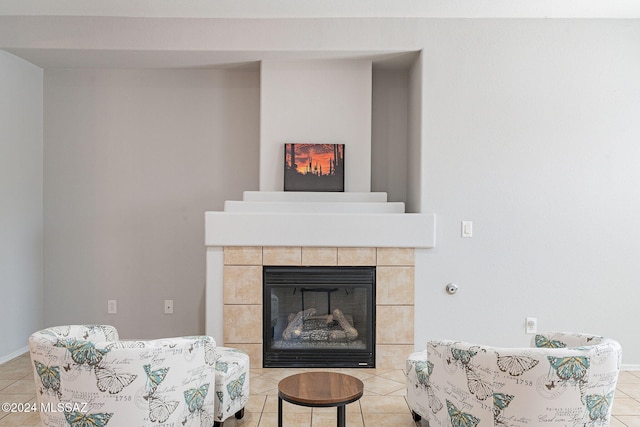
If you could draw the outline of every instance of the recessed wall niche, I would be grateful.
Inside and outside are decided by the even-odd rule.
[[[308,105],[310,109],[307,127],[300,125],[300,119],[289,127],[287,118],[273,112],[270,108],[273,102],[265,102],[264,74],[261,80],[260,121],[260,151],[254,154],[259,158],[252,162],[260,164],[260,177],[254,188],[246,190],[282,191],[280,182],[283,169],[283,147],[286,142],[345,143],[346,175],[355,168],[367,169],[365,184],[358,178],[357,188],[349,188],[349,182],[345,186],[345,191],[363,191],[386,192],[390,202],[405,202],[406,212],[420,212],[420,170],[421,122],[418,110],[421,103],[421,67],[422,55],[418,52],[403,52],[395,54],[353,59],[264,61],[260,64],[261,72],[284,71],[291,80],[296,76],[311,76],[305,81],[290,85],[296,96],[304,100],[300,105]],[[343,135],[339,132],[330,137],[331,133],[322,132],[312,118],[317,112],[312,105],[323,102],[327,109],[331,108],[331,94],[325,94],[333,89],[330,83],[332,78],[337,82],[334,90],[344,92],[344,86],[353,78],[354,68],[356,73],[368,73],[369,79],[365,79],[366,87],[355,90],[357,97],[366,98],[366,104],[359,101],[353,105],[360,110],[353,122],[368,129],[352,129],[347,125]],[[316,66],[333,74],[352,73],[348,78],[337,77],[323,78],[322,100],[318,100],[318,91],[313,79],[313,72],[306,71],[296,74],[299,69],[313,70]],[[354,150],[354,144],[362,144],[366,138],[367,149]],[[272,128],[280,129],[273,138],[273,131],[265,131],[265,121]],[[282,94],[283,99],[291,99],[292,93]],[[287,91],[287,85],[280,85],[281,91]],[[270,87],[268,95],[273,100],[273,91]],[[324,128],[331,127],[331,123],[323,123]],[[343,121],[335,127],[346,127]],[[336,99],[344,99],[343,92]]]

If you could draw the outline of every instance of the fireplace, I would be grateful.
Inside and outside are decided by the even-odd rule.
[[[207,296],[207,329],[222,345],[242,349],[250,355],[252,368],[264,368],[264,336],[263,313],[264,297],[263,272],[264,267],[276,266],[289,267],[375,267],[375,368],[380,369],[396,369],[400,360],[405,360],[407,355],[414,351],[414,250],[409,248],[363,247],[305,247],[227,246],[222,250],[207,248],[207,275],[208,279]],[[305,293],[305,307],[310,294]],[[216,337],[216,327],[220,327],[220,331]],[[222,309],[216,307],[216,303],[221,303]]]
[[[372,124],[400,124],[412,111],[400,109],[401,114],[390,117],[372,111],[386,102],[386,96],[372,97],[372,88],[385,90],[400,84],[410,94],[405,101],[417,105],[422,101],[419,88],[422,57],[418,55],[410,68],[411,76],[390,79],[372,72],[371,64],[361,60],[308,62],[304,61],[267,61],[261,65],[261,124],[258,191],[244,191],[241,200],[225,200],[223,211],[205,212],[205,243],[207,247],[206,332],[226,345],[244,350],[250,354],[252,367],[264,367],[264,326],[262,266],[376,266],[375,314],[377,321],[375,333],[375,366],[379,369],[393,369],[414,350],[414,250],[435,247],[435,214],[422,212],[423,201],[420,156],[386,156],[393,144],[394,153],[420,153],[422,120],[410,120],[409,132],[391,140],[381,133],[372,136]],[[282,155],[283,143],[289,140],[292,129],[282,125],[282,118],[299,126],[299,135],[306,135],[302,141],[333,142],[348,141],[344,192],[308,192],[282,191],[284,159]],[[386,179],[386,170],[408,170],[407,179]],[[347,112],[322,107],[334,103],[336,97],[352,108]],[[290,88],[293,80],[299,90],[287,91],[286,103],[281,87]],[[320,100],[310,113],[307,103],[311,98]],[[334,137],[327,141],[326,132],[329,127]],[[370,191],[391,188],[390,199],[385,191]],[[317,127],[319,121],[328,125]]]
[[[375,367],[375,289],[376,267],[366,266],[263,266],[263,359],[265,367]]]

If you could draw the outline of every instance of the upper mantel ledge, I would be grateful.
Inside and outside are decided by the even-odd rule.
[[[371,203],[382,203],[387,202],[387,192],[305,192],[283,191],[243,191],[243,201],[252,202],[348,202]]]
[[[372,213],[391,213],[400,214],[405,213],[405,204],[401,202],[310,202],[262,201],[258,202],[250,201],[225,201],[224,208],[224,212],[230,213],[237,212],[274,213],[278,212],[289,213],[358,213],[363,214]]]

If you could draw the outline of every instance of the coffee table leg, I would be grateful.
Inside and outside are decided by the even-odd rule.
[[[278,397],[278,427],[282,427],[282,411],[283,403],[282,398]]]
[[[337,407],[337,427],[344,427],[346,426],[345,405],[341,405]]]

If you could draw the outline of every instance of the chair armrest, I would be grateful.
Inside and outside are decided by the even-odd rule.
[[[541,348],[569,348],[587,346],[592,346],[600,344],[608,340],[605,337],[588,334],[559,332],[541,332],[534,335],[531,340],[531,346]]]
[[[428,404],[427,391],[429,378],[428,375],[430,370],[428,362],[426,351],[416,352],[409,355],[406,361],[407,401],[410,408],[414,415],[415,420],[415,415],[424,418],[428,421],[430,412]]]
[[[428,360],[432,369],[429,373],[429,389],[428,394],[431,417],[435,421],[433,425],[449,425],[451,416],[455,416],[473,425],[477,422],[481,425],[493,425],[493,400],[495,372],[493,368],[496,363],[496,352],[490,347],[479,346],[471,343],[448,341],[430,341],[427,345]]]

